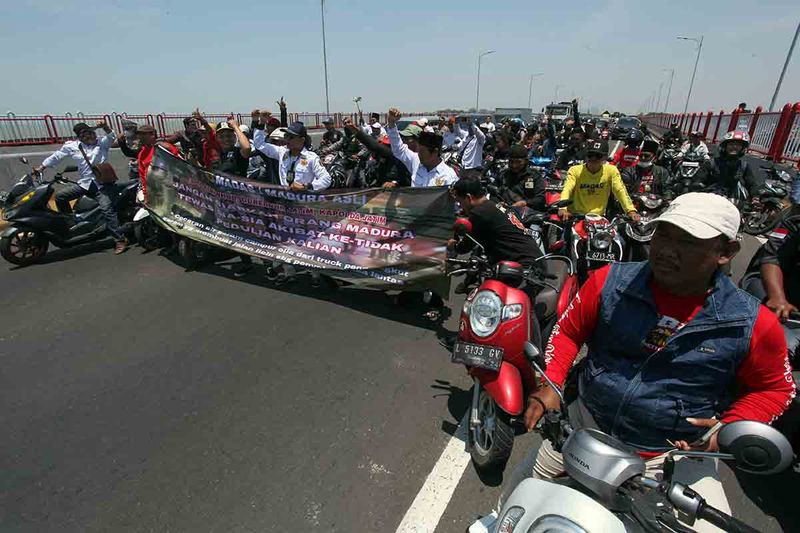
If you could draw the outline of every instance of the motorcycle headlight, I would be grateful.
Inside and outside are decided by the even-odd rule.
[[[470,324],[472,331],[479,337],[486,337],[495,332],[501,320],[503,308],[502,302],[498,295],[491,291],[485,290],[478,293],[470,306],[469,312]]]
[[[516,527],[525,513],[524,508],[517,506],[512,506],[505,513],[500,521],[497,529],[496,530],[497,533],[513,533]]]
[[[568,518],[554,515],[545,515],[536,520],[527,531],[527,533],[587,533],[586,530]]]
[[[649,209],[656,209],[662,204],[663,200],[657,197],[648,197],[643,197],[643,202],[645,206]]]
[[[647,220],[643,219],[641,224],[629,223],[625,225],[625,232],[627,236],[639,242],[646,242],[650,241],[655,230],[655,226],[647,227],[645,225]]]
[[[597,233],[592,237],[591,242],[592,248],[599,250],[607,250],[611,247],[612,241],[611,235],[608,232],[602,231]]]

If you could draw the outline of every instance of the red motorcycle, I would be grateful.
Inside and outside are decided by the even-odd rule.
[[[542,354],[550,332],[577,292],[578,285],[572,261],[564,256],[547,255],[541,258],[537,266],[525,268],[519,263],[508,261],[490,264],[481,245],[471,235],[471,223],[466,219],[458,219],[453,230],[459,239],[470,239],[475,245],[469,259],[447,259],[448,263],[459,267],[450,276],[467,273],[468,279],[477,280],[478,286],[469,293],[461,312],[458,339],[454,344],[451,358],[452,362],[465,365],[474,382],[469,420],[468,445],[475,468],[482,471],[503,470],[510,456],[516,431],[524,431],[524,415],[528,395],[537,389],[537,377],[524,350],[525,342],[531,342]],[[533,302],[528,294],[535,294]]]

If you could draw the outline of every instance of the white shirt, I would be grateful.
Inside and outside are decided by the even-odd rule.
[[[469,134],[465,137],[460,149],[462,156],[462,166],[465,170],[483,167],[483,148],[485,143],[486,137],[482,130],[471,123],[469,127]]]
[[[66,142],[63,146],[43,161],[42,166],[49,168],[56,166],[62,160],[69,157],[74,161],[78,168],[79,178],[78,183],[82,188],[88,191],[95,182],[95,176],[90,165],[86,161],[81,152],[79,147],[82,146],[91,165],[97,165],[106,162],[108,158],[108,152],[116,137],[115,131],[106,134],[96,145],[88,145],[76,140]]]
[[[496,127],[494,123],[492,122],[485,122],[481,124],[481,128],[486,128],[486,130],[490,133],[494,132],[496,131]]]
[[[430,170],[420,163],[419,156],[410,150],[402,141],[396,127],[389,127],[387,131],[393,155],[404,164],[412,176],[412,187],[420,187],[447,186],[457,181],[458,177],[453,169],[441,161],[437,166]]]
[[[327,189],[331,184],[331,176],[321,163],[318,155],[304,148],[297,157],[292,156],[288,147],[274,145],[266,142],[266,135],[264,129],[256,129],[254,134],[253,143],[254,148],[270,158],[278,160],[279,175],[282,186],[289,186],[287,175],[289,171],[294,170],[294,181],[304,185],[310,185],[311,190],[318,191]]]
[[[701,141],[699,145],[695,147],[688,141],[682,146],[680,154],[682,158],[684,156],[688,153],[692,153],[701,156],[706,160],[710,159],[709,151],[707,145]]]

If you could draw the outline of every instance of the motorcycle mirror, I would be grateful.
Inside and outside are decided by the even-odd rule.
[[[524,352],[529,361],[531,362],[539,373],[544,374],[543,370],[545,366],[544,358],[540,350],[533,344],[527,341],[524,346]]]
[[[456,236],[462,237],[472,232],[472,224],[470,220],[465,218],[457,218],[453,226],[453,231]]]
[[[750,473],[764,475],[779,473],[787,468],[793,460],[794,456],[791,445],[786,437],[776,429],[764,423],[753,421],[736,421],[723,426],[718,433],[718,442],[721,452],[732,454],[736,463],[737,469]]]
[[[25,165],[29,165],[27,164],[29,163],[27,157],[23,156],[22,155],[19,159],[20,162]]]

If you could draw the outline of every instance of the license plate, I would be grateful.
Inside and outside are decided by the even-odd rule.
[[[587,260],[593,261],[612,262],[616,260],[616,255],[612,252],[592,251],[587,252]]]
[[[494,347],[476,344],[460,342],[455,342],[451,359],[453,363],[465,364],[464,365],[498,371],[500,368],[504,353],[504,349]]]

